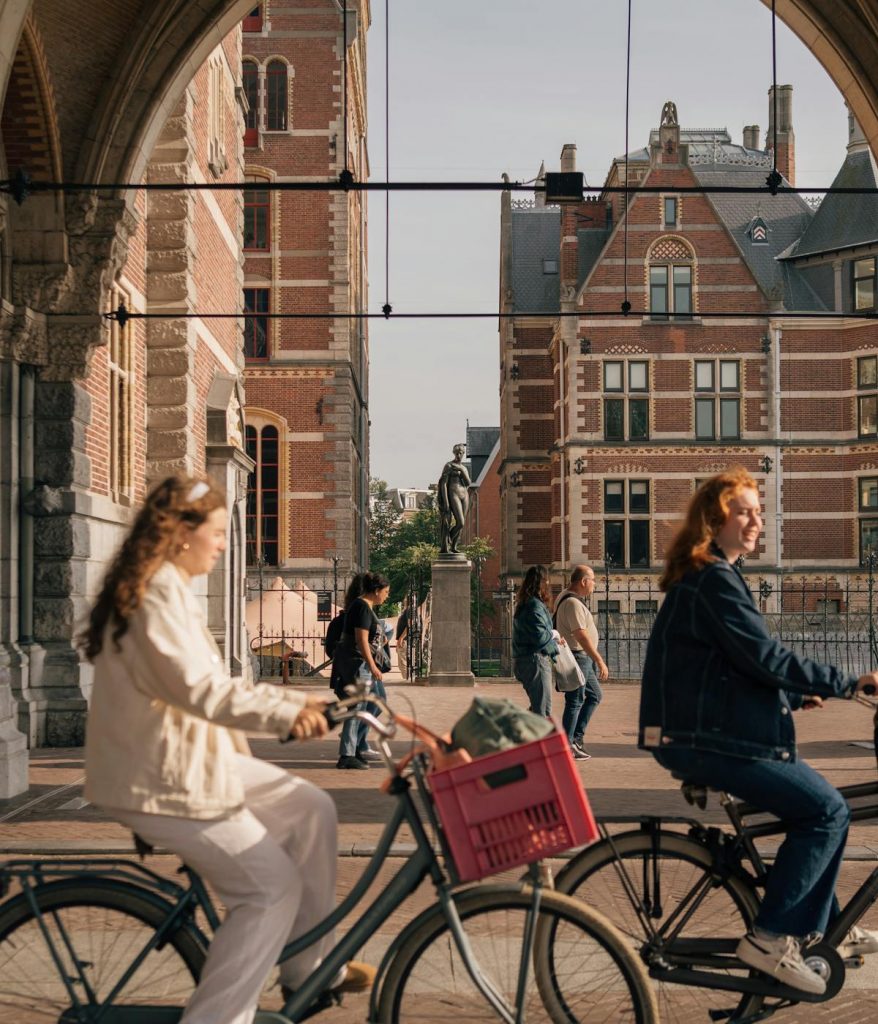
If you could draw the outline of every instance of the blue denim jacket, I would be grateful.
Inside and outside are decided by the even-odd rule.
[[[648,644],[642,683],[638,747],[645,748],[691,748],[759,760],[795,760],[797,754],[791,708],[801,706],[803,695],[847,696],[856,684],[856,677],[797,655],[769,636],[763,619],[740,573],[714,548],[719,560],[691,573],[670,588],[658,614]]]
[[[514,658],[541,653],[553,656],[558,654],[558,646],[553,637],[553,627],[551,614],[545,604],[539,598],[534,597],[529,599],[513,618],[512,652]]]

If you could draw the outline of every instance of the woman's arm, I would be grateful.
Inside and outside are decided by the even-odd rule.
[[[762,615],[754,606],[744,585],[731,568],[719,563],[704,570],[698,586],[698,622],[702,624],[707,638],[716,642],[727,659],[739,673],[765,685],[805,695],[846,696],[854,689],[857,677],[798,655],[769,635]]]

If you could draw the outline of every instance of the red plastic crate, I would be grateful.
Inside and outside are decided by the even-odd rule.
[[[461,881],[471,881],[521,865],[527,864],[594,841],[599,833],[564,735],[557,731],[545,738],[477,759],[471,763],[429,774],[429,782],[437,811]]]

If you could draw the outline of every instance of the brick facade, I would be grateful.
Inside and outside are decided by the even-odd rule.
[[[279,448],[277,544],[273,543],[274,524],[263,516],[275,499],[262,493],[258,471],[251,480],[247,562],[252,569],[260,557],[319,587],[325,581],[337,557],[340,573],[359,571],[366,563],[368,480],[368,322],[343,316],[366,310],[365,193],[274,191],[266,194],[268,210],[255,238],[245,239],[244,288],[267,289],[272,313],[339,313],[341,318],[269,320],[266,351],[246,365],[246,415],[252,454],[260,459],[259,434],[266,425],[277,431]],[[338,5],[331,0],[321,0],[304,9],[270,1],[261,5],[261,17],[244,22],[243,58],[256,82],[245,149],[246,173],[257,189],[260,181],[334,180],[344,168],[344,35]],[[365,142],[365,40],[370,18],[368,0],[348,4],[347,55],[347,165],[358,181],[368,176]],[[284,77],[287,85],[282,100],[277,100]]]

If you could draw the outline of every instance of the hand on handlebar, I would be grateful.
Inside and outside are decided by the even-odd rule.
[[[326,700],[310,696],[306,698],[306,703],[297,716],[291,728],[291,737],[298,740],[314,738],[318,738],[326,734],[329,729],[329,722],[325,714]]]

